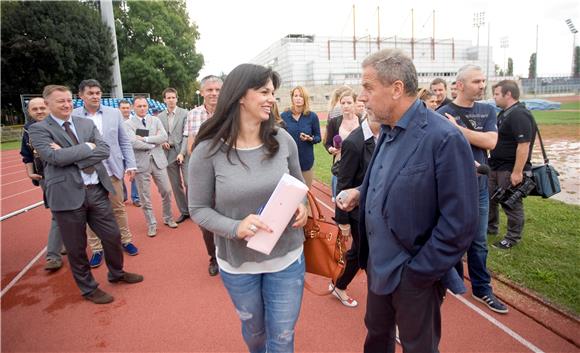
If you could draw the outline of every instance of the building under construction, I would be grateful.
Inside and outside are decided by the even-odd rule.
[[[364,38],[329,37],[301,34],[289,34],[271,45],[251,61],[255,63],[273,68],[281,75],[284,86],[305,85],[309,86],[328,85],[356,85],[360,83],[362,61],[370,54],[385,48],[397,48],[402,50],[412,57],[418,73],[420,83],[430,82],[434,77],[441,77],[449,81],[453,81],[458,69],[467,64],[480,65],[485,73],[489,70],[490,76],[494,76],[494,64],[489,58],[493,57],[492,48],[474,46],[470,40],[421,38],[381,37],[380,38],[368,36]]]

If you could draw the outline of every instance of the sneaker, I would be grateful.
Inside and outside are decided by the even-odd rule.
[[[147,236],[152,237],[156,236],[157,232],[157,229],[156,224],[152,224],[154,225],[149,225],[148,228]]]
[[[171,228],[177,228],[178,226],[178,224],[173,220],[169,220],[171,221],[164,222],[164,224]]]
[[[494,295],[494,294],[485,295],[481,297],[477,296],[476,295],[472,293],[472,297],[476,300],[484,304],[491,310],[498,313],[505,314],[509,311],[508,310],[507,306],[498,300]]]
[[[49,271],[56,271],[61,268],[63,264],[61,259],[54,259],[50,258],[52,259],[47,259],[46,263],[44,267],[44,270]]]
[[[106,304],[111,303],[114,299],[114,297],[98,288],[90,294],[84,296],[85,299],[90,301],[96,304]]]
[[[335,287],[332,283],[330,283],[328,288],[337,299],[344,305],[352,308],[358,306],[358,302],[354,299],[350,297],[346,294],[346,291],[341,291]],[[341,295],[339,291],[343,293]]]
[[[141,207],[141,204],[139,200],[136,200],[132,202],[135,207]]]
[[[138,248],[131,243],[130,242],[126,244],[124,244],[122,245],[125,252],[131,256],[134,256],[138,254],[139,252]]]
[[[90,266],[91,268],[95,268],[99,267],[102,263],[103,257],[103,251],[94,251],[91,257],[90,262]]]
[[[517,244],[507,239],[503,239],[500,241],[496,242],[492,244],[493,247],[502,250],[508,250]]]

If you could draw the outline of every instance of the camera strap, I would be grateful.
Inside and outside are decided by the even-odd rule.
[[[457,116],[459,116],[460,119],[463,123],[469,130],[476,131],[475,127],[473,125],[464,115],[460,113],[457,105],[452,102],[448,104],[453,110]]]

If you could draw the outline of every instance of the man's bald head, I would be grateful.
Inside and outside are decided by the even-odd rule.
[[[47,106],[44,99],[40,97],[36,97],[29,101],[27,109],[29,117],[36,121],[40,121],[45,119],[49,113]]]

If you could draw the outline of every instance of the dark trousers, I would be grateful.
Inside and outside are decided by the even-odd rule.
[[[215,262],[216,260],[216,250],[213,233],[202,227],[200,227],[200,228],[202,232],[204,241],[210,261]]]
[[[364,346],[364,352],[371,353],[389,352],[387,353],[395,353],[395,324],[399,329],[399,337],[405,353],[422,353],[439,352],[438,347],[441,336],[441,317],[440,308],[446,290],[439,281],[425,288],[418,288],[412,285],[405,277],[405,271],[403,271],[400,284],[393,293],[386,295],[378,295],[368,290],[365,324],[367,328],[367,335]]]
[[[99,287],[90,270],[89,262],[86,251],[87,243],[86,229],[87,225],[93,230],[102,242],[106,263],[109,271],[108,279],[117,279],[123,275],[123,256],[119,228],[115,220],[106,189],[99,184],[86,189],[85,201],[80,208],[69,211],[52,211],[61,232],[63,242],[65,246],[74,280],[81,291],[82,295],[90,294]]]
[[[511,177],[511,171],[491,171],[488,178],[490,198],[490,206],[488,222],[488,232],[496,234],[499,230],[499,203],[491,199],[491,196],[499,185],[503,188],[508,188],[511,184],[510,175]],[[507,217],[507,231],[505,238],[514,243],[521,241],[525,219],[523,201],[521,199],[515,203],[515,207],[511,209],[501,206]]]
[[[359,269],[358,251],[360,242],[359,225],[358,221],[351,218],[350,222],[352,238],[352,244],[350,249],[346,252],[345,256],[346,264],[344,272],[342,276],[337,279],[336,284],[335,283],[337,289],[346,290],[347,286],[349,285],[356,275]]]

